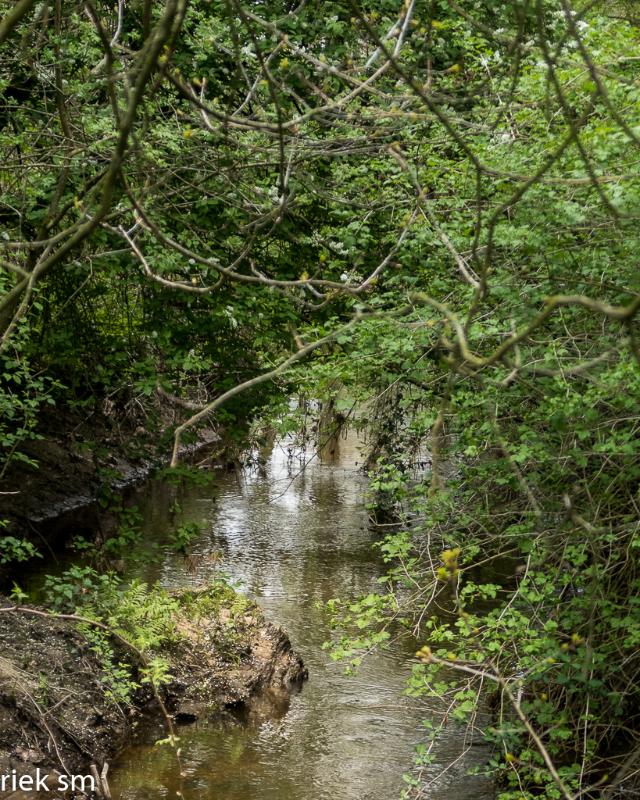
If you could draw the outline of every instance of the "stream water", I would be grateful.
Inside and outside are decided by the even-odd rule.
[[[212,486],[189,489],[180,499],[182,520],[205,521],[207,526],[190,547],[194,554],[186,558],[166,547],[159,561],[138,567],[137,575],[170,588],[201,585],[222,571],[260,604],[269,619],[285,628],[309,670],[310,678],[283,716],[254,723],[198,723],[180,729],[185,772],[184,790],[189,800],[391,800],[399,797],[403,785],[402,774],[411,771],[414,745],[425,737],[421,720],[433,718],[436,708],[404,697],[403,690],[416,644],[410,640],[368,658],[356,676],[344,675],[344,665],[332,663],[322,645],[331,635],[324,604],[333,597],[350,598],[376,590],[382,567],[374,549],[363,500],[366,481],[359,469],[357,442],[343,439],[338,457],[330,465],[314,458],[302,470],[300,454],[283,444],[275,446],[264,469],[219,474]],[[114,800],[174,798],[181,785],[171,750],[143,742],[131,746],[112,767],[110,781]],[[486,757],[486,751],[467,742],[464,730],[452,724],[437,747],[436,762],[422,775],[435,777],[422,796],[436,800],[489,800],[493,794],[484,779],[466,775],[470,766]],[[142,499],[147,539],[161,541],[171,526],[166,485],[151,483]]]

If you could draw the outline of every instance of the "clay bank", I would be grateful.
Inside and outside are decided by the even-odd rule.
[[[28,789],[28,797],[81,796],[92,784],[76,782],[74,792],[68,776],[103,775],[104,767],[147,726],[157,726],[158,738],[166,737],[170,747],[173,727],[203,719],[222,719],[228,714],[281,713],[308,675],[299,657],[293,652],[285,631],[265,620],[259,608],[223,585],[176,593],[171,598],[173,633],[157,651],[143,656],[122,639],[89,622],[55,617],[31,606],[15,610],[3,597],[0,615],[0,797],[20,799]],[[104,792],[99,781],[96,787],[98,796]]]

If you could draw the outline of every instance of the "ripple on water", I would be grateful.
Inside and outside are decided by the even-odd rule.
[[[197,557],[188,561],[168,550],[161,563],[140,569],[137,574],[171,588],[198,585],[223,571],[259,601],[269,619],[284,626],[310,670],[310,679],[282,719],[268,720],[254,726],[201,722],[180,730],[185,770],[184,791],[189,800],[389,800],[400,795],[403,772],[410,770],[413,746],[420,739],[421,721],[435,713],[426,705],[408,700],[402,693],[415,642],[369,657],[356,677],[344,676],[342,667],[331,662],[321,645],[331,634],[322,605],[335,596],[347,599],[376,590],[381,567],[372,542],[363,501],[366,480],[354,464],[358,459],[357,443],[352,437],[341,442],[340,461],[330,466],[313,459],[302,472],[298,459],[289,460],[283,447],[275,447],[265,471],[241,475],[221,474],[213,487],[190,489],[181,500],[184,520],[206,521],[206,529],[192,544]],[[111,768],[113,800],[142,800],[174,797],[181,788],[173,754],[166,748],[136,743]],[[436,800],[487,800],[493,796],[485,782],[465,775],[470,763],[485,754],[480,748],[471,747],[465,760],[459,760],[464,732],[453,728],[441,742],[437,760],[442,764],[458,760],[424,796]],[[162,493],[156,486],[145,512],[151,539],[168,527],[167,513],[160,513]]]

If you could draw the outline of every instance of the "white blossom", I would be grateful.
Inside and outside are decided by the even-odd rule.
[[[515,140],[515,135],[510,131],[504,131],[498,132],[495,136],[495,142],[502,144],[507,144]]]

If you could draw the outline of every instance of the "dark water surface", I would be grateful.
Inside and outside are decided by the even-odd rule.
[[[186,800],[393,800],[403,789],[402,774],[411,770],[413,746],[424,736],[421,721],[433,716],[434,709],[403,696],[404,681],[410,672],[415,643],[410,641],[368,658],[355,677],[346,676],[342,665],[332,663],[322,645],[331,635],[323,605],[332,597],[347,599],[379,589],[380,560],[370,546],[374,540],[363,503],[366,480],[356,465],[359,458],[356,441],[342,440],[339,458],[331,465],[313,458],[303,470],[298,453],[276,444],[265,468],[238,474],[220,473],[212,487],[191,489],[180,499],[183,520],[207,521],[205,531],[190,545],[195,555],[185,558],[167,549],[161,562],[138,568],[137,575],[171,588],[201,585],[221,570],[261,605],[270,620],[285,627],[311,676],[284,716],[250,725],[202,723],[179,729],[186,774],[184,785]],[[113,799],[174,798],[180,786],[174,758],[169,748],[137,743],[127,750],[109,772]],[[465,741],[465,730],[453,725],[437,747],[437,764],[427,774],[436,776],[448,762],[459,760],[423,792],[425,799],[488,800],[492,795],[485,781],[465,775],[469,766],[487,754]],[[162,537],[170,527],[165,487],[152,483],[144,500],[145,525],[149,538]]]

